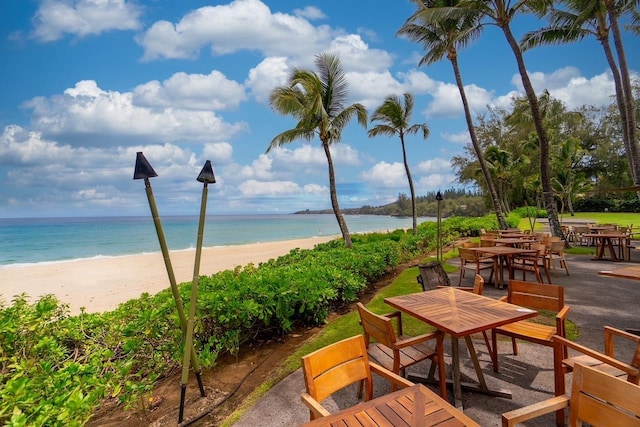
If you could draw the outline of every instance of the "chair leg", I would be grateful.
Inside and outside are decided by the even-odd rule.
[[[437,355],[436,360],[432,361],[432,368],[437,361],[439,375],[440,395],[445,401],[447,398],[447,393],[446,374],[444,360],[444,358]]]
[[[512,345],[513,355],[518,355],[517,342],[515,338],[512,338]]]
[[[499,372],[498,358],[497,347],[497,335],[494,328],[493,330],[492,328],[492,346],[491,351],[492,355],[491,360],[492,358],[493,369],[495,373]]]
[[[490,357],[492,356],[492,350],[486,331],[482,331],[483,337]]]

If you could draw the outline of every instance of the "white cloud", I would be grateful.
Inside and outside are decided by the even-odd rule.
[[[368,170],[362,172],[361,176],[363,180],[373,187],[391,188],[406,187],[408,188],[408,182],[406,172],[403,164],[398,162],[390,163],[383,161],[378,163]]]
[[[211,160],[214,166],[220,164],[225,164],[231,161],[233,153],[233,148],[231,144],[227,142],[221,142],[219,143],[208,143],[204,144],[202,153],[202,157],[206,160]]]
[[[472,142],[468,130],[466,130],[456,134],[446,133],[441,133],[441,137],[450,142],[460,145],[465,145]]]
[[[286,57],[270,57],[265,59],[255,67],[250,70],[245,84],[257,101],[268,104],[270,92],[276,87],[286,85],[290,69]]]
[[[182,72],[176,73],[161,83],[157,79],[138,86],[134,89],[132,101],[134,105],[153,108],[178,108],[198,110],[232,110],[237,108],[240,103],[246,99],[246,95],[241,84],[232,80],[227,79],[221,72],[214,70],[208,75],[198,74],[189,74]]]
[[[108,143],[121,145],[127,138],[168,142],[177,141],[189,141],[202,142],[209,141],[214,137],[220,140],[226,140],[246,127],[243,123],[229,124],[210,111],[194,111],[169,107],[163,108],[147,108],[134,105],[132,93],[101,90],[95,81],[79,81],[74,88],[67,89],[63,95],[57,95],[50,98],[38,97],[24,104],[33,110],[32,123],[37,130],[62,140],[66,137],[73,136],[67,140],[72,143],[81,143],[89,146]],[[109,140],[100,139],[100,135],[109,135]]]
[[[456,84],[443,83],[439,83],[435,91],[430,93],[433,97],[433,102],[429,104],[425,112],[428,117],[436,118],[453,117],[461,116],[464,113],[459,90]],[[485,89],[472,84],[464,87],[465,93],[472,115],[477,112],[484,110],[487,105],[492,103],[492,93]]]
[[[265,196],[265,195],[272,196],[278,196],[296,194],[300,193],[301,189],[299,185],[292,181],[270,181],[264,182],[251,179],[239,185],[238,188],[242,196],[246,197]]]
[[[283,13],[272,13],[268,6],[258,0],[236,0],[226,5],[210,6],[202,7],[187,14],[176,24],[166,21],[157,21],[144,33],[137,37],[137,41],[145,50],[143,60],[154,60],[160,58],[195,58],[203,47],[210,46],[213,53],[218,55],[229,54],[243,49],[263,52],[265,56],[308,56],[310,52],[320,52],[326,48],[336,33],[327,26],[314,27],[303,16],[295,16]]]
[[[311,20],[324,19],[328,17],[319,8],[312,6],[307,6],[301,9],[295,9],[293,14]]]
[[[432,191],[439,190],[445,188],[450,188],[455,186],[456,180],[455,175],[451,174],[444,174],[436,173],[430,175],[421,177],[417,183],[416,182],[416,187],[419,188],[419,193],[426,193]]]
[[[421,173],[431,173],[438,172],[451,171],[451,167],[450,160],[445,159],[441,158],[435,158],[423,161],[418,164],[416,170]]]
[[[388,52],[377,49],[370,49],[360,36],[355,34],[339,35],[332,41],[328,51],[340,57],[341,62],[345,69],[356,71],[384,71],[392,65],[392,57]]]
[[[132,2],[124,0],[43,0],[33,19],[35,27],[33,37],[45,42],[55,41],[63,37],[65,33],[82,37],[90,35],[96,35],[113,30],[138,30],[141,25],[139,20],[142,10],[139,6]]]

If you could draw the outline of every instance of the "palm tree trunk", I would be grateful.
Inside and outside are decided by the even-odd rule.
[[[490,196],[499,226],[502,230],[508,228],[500,202],[500,199],[494,185],[481,148],[476,135],[465,90],[463,85],[459,68],[457,61],[457,54],[451,51],[448,56],[453,68],[456,81],[460,94],[464,109],[465,116],[471,140],[479,162],[481,170],[485,179]]]
[[[414,186],[408,163],[405,147],[404,137],[403,134],[400,134],[404,165],[408,180],[410,189],[412,209],[412,217],[413,235],[416,236],[417,234],[417,210],[415,193]]]
[[[620,71],[613,55],[607,34],[598,38],[604,50],[605,56],[612,72],[614,83],[616,97],[616,101],[620,115],[622,125],[623,141],[627,155],[630,170],[634,183],[636,183],[636,174],[634,158],[632,154],[632,141],[630,138],[629,128],[630,124],[628,116],[623,88],[622,80],[620,75]]]
[[[626,111],[627,127],[630,146],[630,153],[633,165],[632,174],[634,178],[634,184],[640,184],[640,150],[636,136],[636,131],[635,108],[632,90],[626,56],[622,42],[619,25],[617,18],[615,2],[610,0],[606,2],[612,33],[620,67],[624,97],[624,103]]]
[[[327,159],[329,171],[330,195],[333,210],[339,225],[346,248],[352,248],[353,244],[352,243],[350,234],[345,220],[339,206],[336,187],[334,167],[328,142],[322,140],[322,145]]]
[[[508,24],[502,24],[500,26],[515,56],[525,92],[529,103],[537,135],[539,140],[540,152],[540,168],[541,182],[545,207],[547,211],[550,228],[553,236],[564,236],[562,231],[554,201],[549,162],[549,141],[548,136],[542,122],[542,118],[539,109],[538,100],[528,75],[522,54],[518,44],[513,35]]]

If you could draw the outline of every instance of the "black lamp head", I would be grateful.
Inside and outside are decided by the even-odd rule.
[[[145,157],[142,152],[137,152],[137,154],[135,166],[133,180],[141,179],[145,179],[154,177],[158,176],[148,161]]]
[[[210,160],[207,160],[200,173],[197,178],[197,181],[207,184],[216,182],[211,162]]]
[[[440,201],[444,200],[443,199],[442,195],[440,191],[438,191],[435,197],[435,200]]]

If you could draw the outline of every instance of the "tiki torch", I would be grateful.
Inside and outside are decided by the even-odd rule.
[[[154,197],[149,178],[157,177],[158,176],[141,151],[137,153],[133,180],[144,179],[147,197],[159,242],[163,256],[173,295],[180,320],[183,337],[186,333],[187,323],[182,303],[176,282],[161,222],[159,216]],[[191,346],[190,351],[190,355],[199,384],[201,395],[205,396],[204,388],[202,384],[201,373],[200,368],[194,348]]]
[[[194,321],[196,308],[201,255],[203,239],[208,190],[208,183],[216,183],[211,163],[208,159],[197,178],[198,181],[203,183],[202,197],[197,238],[191,296],[189,310],[189,314],[185,339],[185,344],[182,371],[181,386],[181,397],[178,423],[182,422],[183,416],[187,382],[188,382],[190,354],[189,349],[193,349],[193,339]]]

